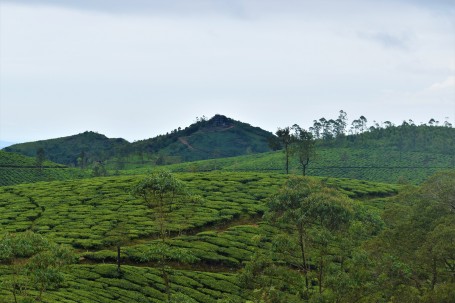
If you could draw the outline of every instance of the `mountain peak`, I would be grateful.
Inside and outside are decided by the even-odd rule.
[[[219,127],[229,127],[233,125],[234,124],[234,120],[229,118],[223,115],[217,114],[214,116],[209,120],[208,119],[208,123],[210,126]]]

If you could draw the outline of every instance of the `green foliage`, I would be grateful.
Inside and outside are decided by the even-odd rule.
[[[77,135],[41,141],[17,144],[8,147],[4,149],[6,151],[19,153],[30,157],[34,157],[38,149],[43,149],[48,159],[55,162],[67,165],[77,166],[81,153],[84,152],[87,163],[92,163],[95,161],[101,161],[113,156],[117,153],[121,152],[129,143],[123,139],[110,139],[98,133],[88,131]]]
[[[72,169],[59,164],[44,160],[41,163],[38,168],[36,158],[28,157],[18,154],[4,151],[0,151],[0,186],[5,186],[25,183],[29,183],[43,181],[78,179],[89,176],[84,172],[76,169]]]
[[[174,130],[170,133],[153,138],[130,143],[123,139],[109,139],[103,135],[92,132],[85,132],[77,135],[61,138],[18,144],[5,148],[9,152],[15,152],[30,156],[35,156],[37,150],[42,148],[51,161],[72,166],[78,166],[82,168],[97,161],[106,161],[110,169],[122,169],[126,167],[133,167],[156,164],[160,165],[169,162],[193,161],[210,158],[231,157],[251,153],[256,153],[268,151],[267,140],[272,134],[257,127],[216,114],[211,120],[202,119],[183,129]]]
[[[420,183],[435,173],[442,170],[455,167],[455,159],[452,155],[435,152],[433,153],[417,151],[399,151],[386,148],[382,149],[376,148],[317,147],[317,155],[306,168],[307,175],[337,178],[346,178],[366,180],[375,182],[398,183]],[[285,173],[282,151],[273,152],[221,159],[199,161],[191,163],[184,163],[165,166],[169,170],[177,172],[210,171],[216,170],[227,171],[274,172]],[[291,174],[301,175],[301,166],[296,159],[290,158],[289,169]],[[125,174],[134,174],[147,171],[145,168],[131,171],[124,171]]]
[[[33,287],[39,291],[38,299],[40,302],[44,292],[50,287],[59,286],[63,281],[63,276],[61,272],[62,267],[75,261],[74,253],[68,248],[60,245],[56,245],[39,235],[29,231],[28,232],[17,234],[5,234],[0,241],[0,262],[9,262],[11,269],[10,275],[6,277],[1,286],[10,291],[16,303],[18,297],[27,299],[29,296],[28,290]]]
[[[176,302],[325,302],[416,302],[421,303],[450,302],[453,297],[453,218],[452,201],[455,176],[450,172],[435,176],[419,187],[391,185],[358,180],[326,178],[297,178],[278,173],[227,172],[183,173],[156,172],[147,176],[116,176],[59,182],[46,182],[0,187],[0,232],[7,235],[5,243],[18,231],[34,230],[38,243],[18,249],[31,260],[42,236],[58,243],[68,243],[79,249],[80,263],[59,269],[60,275],[52,271],[34,277],[18,272],[14,266],[12,245],[0,245],[0,253],[5,261],[0,262],[0,275],[3,281],[15,279],[15,285],[35,285],[27,291],[30,297],[39,297],[40,281],[46,281],[44,302],[163,302],[168,300]],[[160,227],[156,219],[161,194],[172,203],[172,210],[165,202],[167,239],[164,244],[160,237]],[[302,266],[298,222],[305,222],[305,248],[307,266]],[[14,301],[9,283],[0,285],[0,301]],[[37,264],[50,264],[52,252],[48,252],[35,259]],[[117,271],[117,245],[122,245],[122,272]],[[263,213],[278,220],[273,225],[263,219]],[[135,186],[139,194],[136,198],[129,193]],[[174,187],[187,189],[171,194]],[[304,268],[308,276],[308,288],[305,282]],[[40,268],[29,266],[24,271]],[[144,194],[151,203],[144,203]],[[61,285],[55,289],[50,282]]]

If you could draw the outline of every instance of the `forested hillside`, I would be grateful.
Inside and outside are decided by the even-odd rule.
[[[135,150],[142,152],[146,156],[149,154],[157,154],[160,158],[157,163],[164,163],[168,157],[176,157],[178,162],[185,162],[204,159],[229,157],[253,153],[258,153],[270,151],[267,139],[274,135],[258,127],[254,127],[248,124],[228,118],[222,115],[216,115],[210,119],[201,118],[195,123],[183,129],[176,129],[169,134],[146,140],[139,141],[132,144]]]
[[[46,159],[58,163],[83,168],[94,162],[104,160],[117,154],[129,144],[126,140],[118,138],[116,139],[110,139],[101,134],[88,131],[77,135],[60,138],[17,144],[8,147],[2,150],[9,152],[19,153],[31,157],[35,157],[38,150],[42,149]]]
[[[214,158],[221,158],[270,151],[267,139],[274,134],[256,127],[220,115],[216,115],[210,119],[204,117],[198,118],[196,122],[185,128],[176,128],[169,133],[152,138],[131,143],[123,139],[110,139],[103,135],[93,132],[89,132],[67,137],[12,145],[3,150],[18,153],[34,157],[39,149],[43,149],[47,159],[62,164],[84,168],[96,162],[115,161],[117,170],[129,167],[139,167],[144,165],[172,163]]]

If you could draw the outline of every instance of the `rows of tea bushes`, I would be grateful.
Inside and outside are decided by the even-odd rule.
[[[395,183],[403,182],[419,183],[438,171],[453,167],[455,167],[455,156],[447,154],[438,154],[422,152],[402,152],[394,150],[389,150],[342,148],[320,148],[308,167],[307,174],[314,176],[322,176],[338,178],[347,178],[360,179],[378,182]],[[279,172],[284,173],[284,155],[282,151],[278,151],[230,158],[215,159],[171,165],[167,167],[174,171],[190,171],[188,172],[217,170],[230,171],[246,171]],[[301,174],[301,170],[294,158],[290,160],[290,171],[294,174]],[[137,170],[125,171],[121,173],[132,173],[149,170],[149,167]]]
[[[6,186],[25,183],[30,183],[44,181],[67,180],[84,178],[91,174],[87,171],[83,171],[79,169],[69,168],[63,165],[54,163],[49,161],[44,161],[41,167],[36,166],[36,159],[18,154],[2,151],[0,151],[0,186]]]
[[[36,159],[32,157],[28,157],[17,153],[6,152],[2,150],[0,150],[0,167],[35,167],[36,165]],[[64,165],[58,164],[47,160],[42,163],[42,166],[49,167],[65,167]]]
[[[195,235],[187,235],[179,236],[165,241],[171,248],[166,256],[166,259],[173,262],[195,264],[201,264],[209,267],[213,265],[217,267],[222,267],[226,270],[232,270],[240,267],[243,262],[250,260],[253,254],[257,251],[259,242],[262,237],[267,231],[256,224],[251,225],[239,225],[233,226],[225,230],[210,230],[198,233]],[[130,263],[140,263],[144,262],[143,255],[148,254],[147,262],[158,262],[162,257],[162,251],[150,253],[151,249],[159,245],[161,240],[152,240],[144,243],[128,246],[123,249],[122,258]],[[86,259],[91,260],[107,262],[114,262],[116,259],[116,250],[100,250],[102,251],[84,253],[83,255]],[[182,256],[179,254],[172,254],[172,250],[179,250],[184,252],[187,256]],[[192,258],[187,258],[189,254]]]
[[[73,265],[65,270],[65,282],[58,290],[50,289],[43,295],[43,302],[87,303],[134,302],[154,303],[165,302],[167,298],[165,286],[160,269],[146,267],[123,266],[121,275],[119,275],[115,265],[104,264],[96,265]],[[170,283],[171,297],[178,302],[199,302],[204,303],[215,302],[228,296],[244,301],[242,293],[235,275],[231,273],[216,273],[174,269],[168,268],[167,272],[169,276]],[[0,288],[0,302],[14,302],[11,293]],[[8,275],[7,266],[0,266],[0,275]]]
[[[166,288],[162,273],[164,269],[170,278],[171,293],[177,302],[214,302],[227,296],[243,301],[251,295],[242,292],[237,277],[238,270],[258,252],[269,250],[274,229],[262,221],[268,198],[279,189],[289,176],[278,173],[216,172],[176,173],[176,177],[181,180],[193,194],[199,195],[203,198],[197,201],[183,200],[173,204],[166,226],[169,236],[166,242],[170,250],[155,250],[163,240],[158,240],[159,226],[154,217],[154,209],[147,208],[142,200],[131,195],[131,189],[146,176],[142,175],[129,175],[102,177],[87,179],[34,183],[0,187],[0,234],[33,230],[58,243],[73,245],[80,259],[78,263],[65,270],[66,280],[59,290],[49,289],[44,296],[44,302],[163,302],[166,298]],[[371,197],[384,197],[397,193],[399,186],[358,180],[321,178],[328,185],[339,189],[354,199],[369,201]],[[116,247],[109,235],[112,230],[118,227],[121,223],[125,240],[121,245],[122,275],[118,274],[116,266]],[[13,303],[12,294],[0,286],[0,300]],[[0,274],[6,274],[8,266],[0,266]]]
[[[157,237],[159,226],[153,218],[153,210],[148,209],[141,200],[133,197],[130,193],[131,188],[145,176],[113,176],[97,178],[56,182],[26,184],[0,187],[0,231],[18,232],[30,229],[51,238],[56,242],[70,244],[75,248],[97,249],[107,246],[106,234],[120,222],[126,226],[129,240]],[[265,208],[265,201],[284,181],[286,176],[282,174],[260,173],[229,173],[214,172],[210,173],[183,173],[177,175],[193,193],[202,196],[203,200],[196,204],[189,201],[183,201],[173,206],[173,210],[169,217],[167,228],[172,235],[181,234],[187,231],[223,223],[245,216],[261,215]],[[354,198],[371,195],[388,195],[396,192],[397,186],[354,180],[343,180],[327,179],[326,182],[341,189]]]
[[[131,196],[130,189],[144,176],[118,176],[58,182],[26,184],[0,188],[0,231],[18,232],[30,229],[43,234],[57,242],[70,244],[77,248],[95,249],[107,245],[105,235],[118,222],[123,222],[128,230],[128,236],[131,240],[146,237],[156,237],[159,229],[151,210],[147,209],[142,201]],[[173,206],[173,211],[169,216],[168,230],[172,233],[181,233],[187,230],[225,222],[244,215],[254,215],[262,213],[264,209],[264,199],[283,182],[283,175],[276,177],[258,174],[215,174],[208,176],[204,174],[183,174],[180,178],[187,183],[191,191],[202,196],[204,200],[197,204],[184,201]]]
[[[82,171],[78,169],[66,168],[41,168],[43,169],[36,168],[4,167],[0,167],[0,186],[6,186],[25,183],[30,183],[46,181],[68,180],[85,178],[89,176],[89,173],[86,171]]]

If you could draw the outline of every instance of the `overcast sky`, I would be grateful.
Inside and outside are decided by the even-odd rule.
[[[321,117],[336,118],[340,109],[347,111],[350,121],[364,114],[369,122],[388,120],[398,124],[412,118],[416,123],[427,122],[431,118],[442,121],[447,117],[455,125],[455,6],[451,0],[316,1],[296,0],[86,0],[0,0],[0,141],[22,142],[66,136],[90,130],[112,137],[122,137],[130,141],[149,138],[190,124],[203,115],[210,117],[218,113],[271,131],[296,123],[306,128]]]

